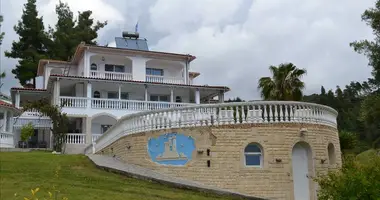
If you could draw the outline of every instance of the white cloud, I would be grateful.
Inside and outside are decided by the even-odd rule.
[[[192,65],[194,70],[201,71],[203,76],[199,78],[199,83],[222,83],[232,88],[231,95],[238,95],[246,98],[259,97],[256,89],[258,79],[262,76],[269,75],[268,66],[286,62],[292,62],[301,68],[306,68],[309,72],[305,79],[309,92],[317,92],[322,84],[333,89],[337,85],[343,85],[352,80],[363,80],[369,77],[370,68],[366,67],[367,63],[364,57],[357,54],[349,47],[349,43],[357,39],[369,36],[369,29],[360,21],[360,16],[363,11],[374,4],[373,0],[356,1],[352,0],[340,0],[332,2],[325,0],[291,0],[287,1],[275,0],[255,0],[249,9],[248,17],[245,22],[240,24],[225,24],[224,20],[233,17],[235,12],[239,8],[233,7],[225,13],[221,12],[216,16],[205,14],[194,19],[202,19],[203,23],[193,25],[188,13],[206,13],[203,8],[192,6],[187,11],[179,9],[187,7],[187,1],[181,3],[182,7],[177,4],[170,4],[165,1],[157,1],[156,5],[151,8],[151,18],[157,31],[168,31],[167,35],[152,48],[168,50],[174,52],[192,53],[199,58]],[[225,6],[224,2],[214,1],[212,5],[204,3],[203,7],[220,9]],[[175,26],[185,27],[178,30],[170,29]],[[185,28],[192,25],[192,29]],[[170,27],[169,30],[162,27]]]
[[[108,20],[109,24],[99,37],[99,41],[103,42],[120,35],[122,30],[134,28],[135,23],[139,19],[140,33],[149,40],[150,49],[154,50],[185,53],[189,53],[198,57],[191,65],[193,71],[199,71],[202,75],[196,79],[196,83],[224,85],[231,87],[230,96],[239,96],[246,99],[259,97],[256,88],[259,77],[269,75],[268,66],[275,65],[285,62],[292,62],[301,68],[307,68],[308,74],[304,79],[307,85],[307,92],[317,92],[322,84],[328,88],[347,84],[352,80],[363,80],[370,76],[370,70],[365,57],[356,53],[349,47],[349,43],[353,41],[372,37],[371,30],[361,21],[360,17],[364,10],[375,5],[375,0],[337,0],[333,1],[323,0],[183,0],[131,0],[127,1],[115,0],[66,0],[74,13],[80,10],[93,10],[96,20]],[[40,3],[45,22],[51,23],[55,22],[54,8],[58,0],[45,0]],[[20,17],[23,0],[13,0],[13,9],[3,15],[14,15],[15,19]],[[11,30],[16,21],[9,22],[5,17],[7,29]],[[18,38],[13,34],[9,33],[5,36],[13,39]],[[4,41],[6,49],[11,45],[9,41]]]

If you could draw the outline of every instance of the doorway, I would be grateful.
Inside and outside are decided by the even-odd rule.
[[[309,145],[305,143],[301,142],[300,142],[295,145],[294,146],[292,152],[292,163],[293,173],[294,195],[294,200],[309,200],[310,198],[310,191],[309,172],[309,168],[311,157],[311,149]]]

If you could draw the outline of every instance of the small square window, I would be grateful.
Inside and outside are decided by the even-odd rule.
[[[108,99],[118,99],[118,93],[116,92],[108,92]]]
[[[115,65],[115,72],[125,72],[125,67],[121,65]]]
[[[114,71],[114,66],[112,65],[106,64],[105,67],[105,71],[112,72]]]
[[[129,98],[129,94],[125,92],[121,92],[121,99],[128,100]]]

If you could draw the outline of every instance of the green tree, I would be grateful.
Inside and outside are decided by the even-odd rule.
[[[19,81],[21,85],[25,85],[29,80],[33,79],[33,85],[35,86],[36,83],[35,80],[37,73],[37,69],[39,60],[45,57],[47,51],[46,46],[47,39],[47,35],[44,30],[43,19],[38,17],[38,13],[36,7],[36,0],[28,0],[24,7],[23,13],[18,23],[14,28],[15,32],[19,35],[19,41],[14,41],[12,44],[12,48],[10,52],[6,51],[5,56],[9,58],[19,59],[18,64],[15,69],[12,70],[12,72]]]
[[[63,105],[51,105],[49,99],[42,99],[42,100],[30,102],[23,106],[23,112],[34,109],[38,110],[42,117],[42,115],[44,115],[48,117],[52,120],[52,126],[51,130],[53,135],[53,149],[56,151],[61,152],[63,148],[63,144],[65,143],[65,135],[67,134],[69,121],[67,116],[66,113],[63,113],[62,110]]]
[[[0,45],[2,45],[2,41],[4,37],[5,33],[4,32],[0,32]],[[0,79],[5,78],[6,76],[5,72],[0,72]],[[3,17],[4,16],[0,15],[0,31],[1,29],[1,24],[3,21]],[[2,83],[0,83],[0,88],[2,85]]]
[[[363,102],[361,106],[360,115],[360,120],[363,122],[366,129],[365,135],[365,139],[370,143],[373,148],[380,148],[380,98],[380,94],[372,94],[374,95],[369,95]]]
[[[91,19],[92,11],[86,11],[78,13],[78,20],[74,20],[73,13],[68,5],[60,1],[56,8],[56,13],[58,17],[58,20],[55,26],[55,28],[49,27],[49,34],[52,42],[49,46],[49,56],[54,59],[63,60],[70,60],[74,53],[78,44],[81,42],[85,42],[87,44],[91,44],[95,45],[97,44],[95,40],[98,36],[97,32],[107,24],[107,22],[101,22],[97,21],[94,25],[94,19]]]
[[[5,33],[4,32],[0,32],[0,46],[2,43],[2,41],[4,37]],[[4,16],[0,15],[0,31],[1,29],[1,24],[3,21],[3,17]]]
[[[372,73],[373,77],[373,81],[379,89],[380,85],[380,56],[379,58],[380,52],[380,0],[377,0],[374,8],[370,8],[366,10],[361,16],[363,21],[367,23],[372,29],[375,37],[373,41],[367,40],[355,41],[350,44],[354,49],[357,53],[364,54],[368,58],[369,62],[368,65],[373,67]]]
[[[298,101],[302,100],[303,94],[302,90],[304,89],[305,85],[300,79],[307,73],[306,69],[299,69],[291,63],[285,63],[278,66],[270,66],[269,69],[272,73],[272,77],[263,77],[259,79],[258,87],[261,91],[261,96],[266,100],[283,100],[288,101],[293,100]]]
[[[34,128],[32,124],[33,123],[29,123],[27,124],[22,126],[21,130],[21,134],[20,137],[21,141],[26,142],[27,142],[32,135],[33,137],[34,132]]]
[[[374,154],[368,158],[369,160],[363,163],[357,161],[353,159],[346,159],[341,170],[337,171],[330,171],[327,175],[316,178],[316,180],[320,187],[318,194],[318,199],[323,200],[359,200],[363,199],[370,200],[376,200],[380,199],[380,156]]]

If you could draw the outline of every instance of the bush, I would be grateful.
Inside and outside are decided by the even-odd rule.
[[[359,200],[363,199],[370,200],[376,200],[380,199],[380,156],[373,154],[371,156],[366,158],[366,162],[360,162],[354,158],[347,158],[344,163],[342,169],[338,171],[330,172],[325,176],[318,177],[316,180],[319,184],[320,188],[318,195],[318,200]]]
[[[34,132],[34,128],[32,124],[30,123],[27,124],[22,126],[21,131],[21,140],[25,142],[32,136],[33,136]]]

